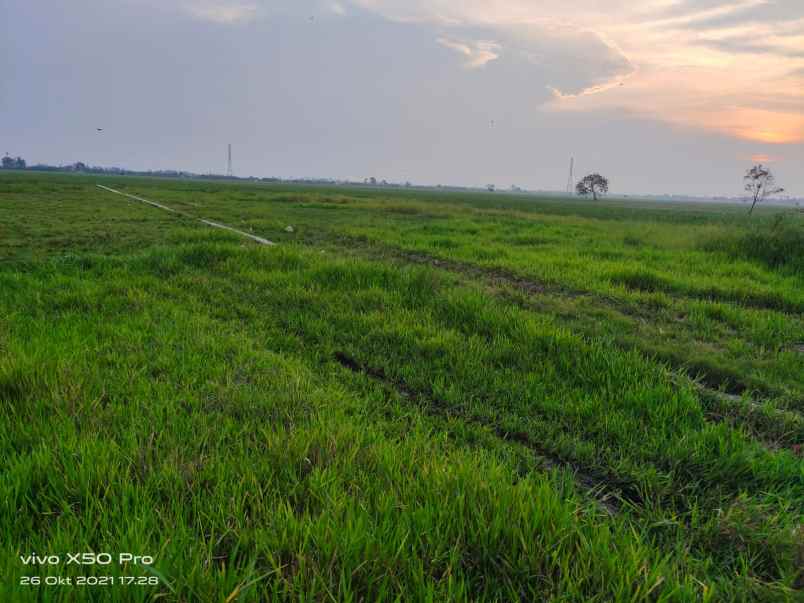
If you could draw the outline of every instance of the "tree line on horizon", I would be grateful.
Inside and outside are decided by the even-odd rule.
[[[25,160],[21,157],[12,158],[10,155],[6,154],[2,159],[0,163],[3,169],[26,169],[27,165]]]
[[[13,157],[7,153],[0,161],[1,169],[29,169],[39,171],[72,171],[124,175],[128,174],[135,175],[198,176],[191,173],[171,170],[142,172],[128,170],[121,168],[106,168],[89,166],[80,161],[66,166],[39,165],[28,167],[25,159],[19,156]],[[751,216],[756,206],[768,198],[783,192],[785,189],[776,185],[775,177],[770,169],[761,164],[757,164],[746,171],[744,178],[744,190],[749,193],[751,204],[748,214]],[[592,173],[579,180],[575,188],[577,195],[582,196],[592,195],[593,200],[597,201],[599,195],[606,195],[609,190],[609,180],[598,173]],[[376,178],[366,178],[363,184],[378,185]],[[495,192],[493,185],[488,185],[488,191]],[[381,185],[389,185],[384,180]],[[408,181],[404,186],[411,187]]]

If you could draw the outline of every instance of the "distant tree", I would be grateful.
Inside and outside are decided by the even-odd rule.
[[[756,205],[770,196],[783,192],[784,189],[776,186],[775,179],[769,168],[765,168],[762,164],[758,164],[749,169],[744,177],[745,183],[745,190],[752,196],[752,204],[749,210],[749,216],[751,215]]]
[[[576,194],[584,196],[592,193],[594,201],[598,199],[598,194],[604,194],[608,192],[609,184],[608,180],[599,174],[595,173],[586,176],[576,184]]]
[[[377,185],[377,181],[376,177],[370,177],[369,180],[369,184],[373,185],[371,186],[375,186]]]
[[[490,192],[495,192],[496,190],[496,185],[492,184],[488,184],[490,185],[487,185],[487,190]]]
[[[7,154],[2,158],[1,163],[3,169],[25,169],[27,165],[25,160],[18,156],[14,158]]]

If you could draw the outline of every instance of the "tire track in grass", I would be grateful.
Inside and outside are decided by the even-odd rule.
[[[697,526],[694,518],[686,512],[673,511],[669,517],[655,517],[634,483],[628,479],[585,467],[556,455],[539,444],[525,431],[508,431],[491,421],[472,416],[433,397],[431,392],[416,389],[386,373],[384,369],[366,363],[343,351],[335,351],[334,358],[338,364],[351,372],[373,380],[406,400],[413,402],[425,415],[448,419],[452,418],[488,431],[505,443],[520,445],[531,452],[546,470],[563,470],[571,472],[575,483],[581,495],[611,517],[625,516],[637,526],[658,538],[660,548],[669,552],[677,549],[681,541],[691,554],[703,560],[721,559],[723,552],[720,544],[707,541],[712,530],[718,530],[731,546],[746,546],[741,535],[734,533],[734,526],[728,523]],[[750,569],[747,578],[761,582],[773,581],[779,577]],[[732,510],[741,504],[738,496],[725,508]],[[724,576],[736,569],[724,561]]]
[[[494,294],[526,310],[534,310],[533,306],[509,294],[505,290],[513,290],[532,298],[543,295],[553,295],[566,298],[593,297],[605,305],[626,316],[654,317],[613,298],[530,279],[504,269],[488,268],[465,262],[439,258],[420,252],[412,252],[347,236],[338,237],[358,245],[371,256],[381,255],[401,262],[427,266],[455,274],[460,277],[481,281],[496,290]],[[744,399],[739,396],[754,388],[743,382],[723,382],[713,375],[709,375],[700,368],[693,374],[697,367],[686,367],[662,356],[661,360],[682,373],[693,383],[702,395],[701,399],[707,418],[717,421],[724,419],[718,407],[713,406],[712,401],[727,402],[732,408],[736,408],[736,401]],[[777,409],[770,414],[778,416],[783,423],[804,422],[804,416],[794,410]],[[790,432],[783,440],[792,447],[801,445],[800,437]],[[760,442],[773,446],[776,441],[773,437],[757,437],[758,433],[753,424],[751,432]],[[758,400],[747,400],[741,405],[755,411],[764,407]],[[378,253],[373,253],[372,247],[377,247]],[[795,452],[801,448],[792,448]]]
[[[769,512],[749,521],[740,514],[742,508],[762,511],[764,494],[751,482],[735,483],[731,481],[711,494],[709,485],[700,481],[695,471],[703,469],[699,463],[685,465],[680,472],[655,459],[629,453],[625,456],[641,466],[674,472],[675,488],[668,489],[658,482],[659,489],[640,489],[642,472],[583,455],[576,456],[572,450],[554,445],[549,436],[540,438],[534,434],[550,432],[530,427],[528,421],[517,426],[516,409],[498,408],[485,412],[480,405],[474,409],[463,408],[460,399],[451,404],[438,394],[425,377],[421,382],[408,380],[398,363],[385,364],[360,353],[359,342],[346,330],[344,335],[326,337],[323,341],[311,335],[313,331],[295,326],[300,345],[319,347],[335,363],[368,382],[375,381],[381,387],[426,416],[455,421],[456,428],[463,424],[483,429],[491,437],[497,437],[502,445],[521,446],[517,452],[528,451],[538,460],[549,459],[552,465],[574,473],[579,493],[592,500],[602,498],[613,506],[600,510],[627,519],[661,543],[663,550],[676,551],[682,546],[704,562],[711,559],[720,569],[718,573],[724,576],[745,570],[746,579],[772,581],[784,576],[785,568],[775,572],[776,563],[773,550],[763,554],[762,534],[767,532],[771,541],[780,541],[782,547],[788,547],[789,534],[778,530],[772,512],[778,507],[771,505]],[[220,273],[223,286],[251,290],[247,283],[265,282],[248,273],[235,274]],[[350,295],[354,288],[368,286],[361,279],[360,284],[334,279],[322,279],[323,284],[330,283],[332,291]],[[321,317],[326,316],[331,308],[325,297],[313,299],[312,294],[294,300],[300,307],[320,303]],[[757,570],[741,565],[749,553],[763,558]],[[294,273],[301,281],[322,274],[311,266],[310,272]],[[758,496],[742,501],[743,484]],[[733,556],[728,550],[738,546],[750,552]],[[418,303],[408,300],[402,306],[418,310]],[[772,490],[776,487],[769,478],[760,480]],[[486,397],[496,395],[495,390],[482,390]],[[692,480],[688,488],[684,481],[691,475]],[[718,509],[726,509],[722,520]],[[712,454],[704,460],[716,460]]]
[[[576,482],[592,500],[610,515],[618,515],[626,503],[636,507],[643,502],[641,497],[635,488],[630,488],[621,480],[612,477],[590,472],[549,452],[538,444],[524,431],[511,432],[488,422],[451,409],[433,398],[426,392],[415,391],[404,383],[389,377],[383,369],[368,366],[342,351],[334,353],[335,360],[343,367],[354,373],[364,375],[394,390],[403,398],[409,400],[422,400],[426,402],[425,412],[433,416],[443,417],[455,416],[468,423],[491,430],[501,440],[522,445],[534,453],[547,469],[566,469],[572,471]],[[615,481],[623,483],[623,488],[613,485]]]
[[[112,188],[97,184],[97,187],[106,191],[119,195],[124,196],[179,216],[195,220],[209,226],[229,231],[264,245],[272,246],[276,244],[267,239],[239,230],[227,225],[202,218],[198,218],[186,212],[134,195],[117,190]]]
[[[788,449],[798,456],[802,456],[802,444],[804,444],[804,418],[800,413],[764,405],[754,400],[722,392],[693,381],[693,385],[697,392],[705,417],[712,422],[724,422],[735,428],[744,428],[750,436],[772,450]]]
[[[625,471],[619,476],[609,466],[597,467],[594,460],[573,463],[573,455],[560,449],[543,452],[542,441],[551,444],[549,440],[537,440],[527,427],[505,430],[498,422],[507,420],[479,410],[474,413],[448,403],[431,389],[426,380],[415,386],[392,369],[393,364],[383,367],[369,357],[362,357],[351,347],[359,341],[347,336],[330,338],[322,350],[330,357],[336,350],[340,352],[333,360],[351,372],[377,382],[388,392],[410,401],[411,407],[426,415],[455,420],[457,428],[462,423],[487,430],[488,437],[499,437],[501,443],[521,444],[520,452],[530,450],[539,461],[546,457],[556,466],[574,472],[580,494],[593,500],[602,498],[613,506],[600,511],[619,514],[661,541],[663,550],[674,551],[683,546],[702,559],[714,559],[724,577],[741,568],[736,563],[744,559],[741,555],[734,560],[725,553],[719,535],[722,530],[728,547],[742,545],[742,532],[735,533],[731,523],[701,522],[694,510],[702,504],[712,502],[702,507],[706,512],[714,511],[713,503],[730,510],[741,501],[731,502],[731,491],[724,493],[722,500],[702,500],[708,488],[701,486],[701,500],[684,497],[696,504],[693,509],[684,503],[676,507],[675,494],[653,500],[649,494],[642,498],[638,488],[639,476]],[[257,282],[251,274],[220,272],[221,295],[228,296],[228,288],[253,290],[241,284]],[[751,551],[757,548],[756,541],[764,529],[775,530],[775,524],[762,518],[755,527],[737,516],[737,529],[748,531],[751,535],[748,545]],[[777,580],[777,574],[765,570],[766,565],[773,566],[772,551],[769,560],[756,575],[767,581]],[[300,345],[318,347],[323,341],[305,338],[305,330],[298,331]],[[337,282],[332,288],[337,291],[351,291],[351,284]],[[771,531],[772,537],[787,538],[786,533]],[[719,534],[716,542],[710,535],[714,530]],[[307,279],[311,274],[298,274],[299,279]],[[213,298],[203,298],[205,308]],[[748,570],[748,579],[754,579],[753,570]],[[309,304],[310,298],[296,302]],[[326,304],[321,306],[322,311],[330,307]],[[199,295],[188,292],[182,290],[182,294]]]

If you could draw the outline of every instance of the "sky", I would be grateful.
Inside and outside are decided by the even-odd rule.
[[[381,180],[558,190],[566,187],[571,156],[578,176],[597,171],[610,179],[612,192],[740,196],[744,171],[756,162],[769,165],[788,194],[804,197],[804,0],[273,0],[0,0],[0,151],[22,156],[30,163],[113,165],[136,169],[176,169],[205,173],[226,171],[226,145],[232,143],[235,175]]]

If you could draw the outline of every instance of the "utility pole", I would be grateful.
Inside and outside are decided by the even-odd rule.
[[[227,174],[226,172],[227,177],[232,177],[233,175],[232,164],[232,149],[231,144],[228,144],[228,151],[227,170]]]
[[[574,157],[571,157],[570,162],[569,173],[566,190],[567,194],[571,194],[572,190],[574,174]]]

